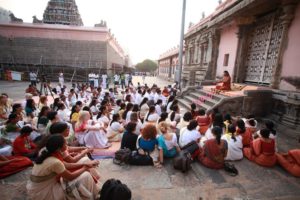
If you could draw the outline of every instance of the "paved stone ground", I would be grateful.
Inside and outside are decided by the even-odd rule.
[[[291,176],[278,166],[270,169],[261,167],[254,164],[245,159],[234,163],[239,171],[238,177],[231,177],[222,170],[212,170],[204,167],[196,162],[192,164],[192,168],[189,172],[184,174],[173,169],[171,161],[169,159],[161,170],[150,166],[145,167],[127,166],[118,166],[113,164],[111,159],[107,160],[102,160],[99,169],[102,176],[102,182],[110,178],[115,178],[119,179],[130,187],[132,191],[134,200],[146,200],[150,199],[163,200],[180,200],[219,199],[271,199],[288,199],[300,199],[300,179]],[[23,172],[4,179],[0,181],[1,199],[14,199],[16,200],[27,199],[25,187],[31,168]],[[292,148],[299,148],[300,144],[298,142],[299,130],[294,130],[278,125],[277,124],[278,136],[278,145],[280,151],[286,151]],[[22,98],[24,89],[28,85],[23,83],[16,83],[0,82],[0,88],[1,92],[7,92],[12,98],[17,99]],[[146,81],[150,86],[153,82],[162,85],[170,84],[163,80],[147,77]]]

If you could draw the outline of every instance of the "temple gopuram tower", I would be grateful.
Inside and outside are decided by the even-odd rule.
[[[49,24],[61,24],[66,25],[83,26],[83,23],[77,6],[75,0],[50,0],[43,15],[43,22]]]

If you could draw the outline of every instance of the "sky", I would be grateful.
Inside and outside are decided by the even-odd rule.
[[[82,19],[85,26],[93,26],[103,20],[107,21],[107,25],[115,36],[122,47],[130,56],[133,64],[141,62],[145,59],[150,59],[157,60],[159,55],[176,46],[179,44],[181,23],[182,4],[183,0],[76,0],[77,5]],[[0,0],[0,6],[13,12],[17,18],[21,18],[26,22],[32,22],[32,16],[36,15],[38,19],[42,19],[43,14],[49,0]],[[199,22],[204,11],[206,16],[213,12],[217,6],[219,0],[187,0],[186,11],[185,32],[191,22],[195,23]]]

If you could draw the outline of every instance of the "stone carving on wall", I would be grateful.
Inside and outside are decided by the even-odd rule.
[[[31,23],[43,23],[43,20],[39,20],[36,16],[33,16],[33,22]]]
[[[106,21],[102,20],[101,21],[101,22],[97,24],[94,25],[94,27],[107,27],[107,25]]]
[[[20,18],[15,17],[13,13],[12,13],[8,16],[10,16],[11,22],[23,23],[23,20]]]

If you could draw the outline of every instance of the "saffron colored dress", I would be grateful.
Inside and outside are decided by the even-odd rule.
[[[290,150],[287,155],[281,154],[277,154],[277,159],[279,164],[287,171],[294,176],[299,177],[300,177],[300,149],[293,149],[295,150]]]
[[[248,158],[249,160],[254,162],[258,164],[259,165],[266,167],[272,167],[276,164],[277,158],[275,152],[275,143],[274,139],[270,139],[270,141],[269,142],[264,139],[260,138],[256,139],[251,143],[250,148],[244,148],[243,150],[244,156]]]
[[[4,178],[11,175],[19,172],[33,165],[32,161],[29,158],[21,156],[6,156],[5,158],[9,159],[7,160],[18,159],[17,161],[13,161],[5,165],[0,167],[0,179]]]

